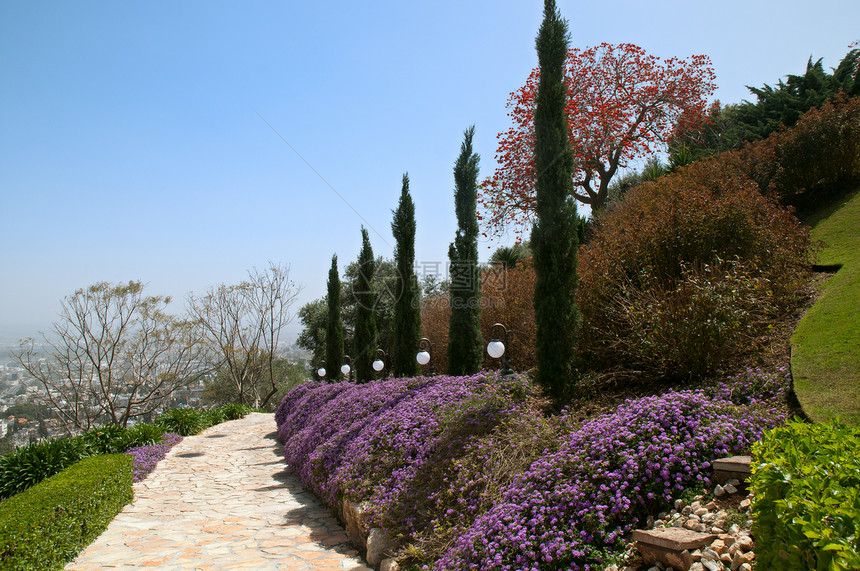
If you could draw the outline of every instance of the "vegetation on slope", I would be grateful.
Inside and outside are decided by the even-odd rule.
[[[860,305],[860,231],[857,226],[860,219],[860,189],[839,203],[840,207],[831,214],[813,222],[812,237],[823,242],[824,247],[820,253],[818,263],[827,266],[841,265],[840,269],[830,278],[822,284],[820,297],[801,321],[792,339],[792,367],[797,395],[806,413],[815,421],[822,422],[834,417],[841,417],[844,422],[855,425],[860,424],[860,321],[857,316]]]

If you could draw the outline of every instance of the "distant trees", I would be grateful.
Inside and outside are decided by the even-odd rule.
[[[254,396],[247,386],[245,395],[240,394],[236,385],[230,377],[228,368],[219,368],[211,379],[207,379],[201,401],[206,404],[215,406],[228,403],[247,402],[254,402]],[[278,355],[271,364],[274,373],[271,377],[275,379],[277,391],[267,404],[260,407],[271,411],[275,409],[286,392],[293,387],[303,382],[306,378],[305,370],[301,364],[292,362]],[[252,374],[261,378],[266,376],[267,371],[263,370],[264,361],[258,360],[258,370]]]
[[[672,58],[661,60],[633,44],[604,44],[582,50],[572,48],[561,65],[567,98],[565,115],[570,145],[575,159],[570,169],[569,195],[599,211],[606,203],[609,185],[618,170],[632,160],[646,156],[668,140],[677,117],[691,110],[703,110],[708,96],[715,90],[714,75],[708,56],[692,56],[689,61]],[[499,135],[497,155],[499,166],[493,176],[482,184],[481,201],[484,218],[493,231],[500,233],[510,224],[529,224],[536,216],[536,184],[540,170],[535,164],[536,120],[536,105],[541,69],[535,68],[522,88],[511,94],[508,105],[514,126]]]
[[[573,359],[581,319],[575,297],[577,282],[577,218],[576,206],[572,196],[574,157],[570,146],[569,129],[565,112],[568,94],[565,83],[564,65],[568,42],[568,26],[558,13],[554,0],[545,0],[544,19],[538,34],[536,44],[540,68],[534,115],[534,150],[536,181],[535,220],[531,236],[531,245],[537,278],[534,297],[538,370],[537,379],[558,405],[564,401],[574,380]]]
[[[264,408],[279,390],[275,364],[281,331],[293,318],[291,310],[301,289],[289,277],[289,267],[272,265],[265,271],[250,270],[247,280],[235,285],[221,285],[211,288],[201,297],[189,296],[189,312],[202,331],[202,336],[219,369],[233,385],[240,403]]]
[[[362,245],[358,260],[358,274],[352,294],[356,302],[355,328],[352,358],[354,362],[356,378],[359,382],[365,382],[373,379],[374,373],[372,366],[377,345],[377,330],[375,314],[376,302],[376,296],[371,286],[371,282],[375,273],[375,261],[367,230],[361,227]]]
[[[328,316],[326,334],[326,378],[330,381],[335,381],[339,379],[341,362],[344,355],[344,349],[343,326],[341,318],[341,291],[340,280],[337,265],[337,254],[333,255],[327,283],[327,294]]]
[[[98,283],[77,291],[63,300],[60,317],[52,326],[51,335],[43,335],[43,342],[48,348],[45,354],[36,353],[34,339],[24,340],[15,356],[19,364],[44,387],[46,400],[69,431],[85,430],[104,423],[126,426],[130,420],[152,413],[161,407],[173,391],[195,382],[208,372],[204,345],[193,322],[175,317],[167,312],[170,297],[143,295],[144,285],[138,280],[124,284]]]
[[[451,311],[448,350],[448,373],[452,375],[473,374],[480,369],[483,351],[483,340],[480,328],[480,269],[478,265],[477,240],[479,230],[476,213],[477,184],[479,156],[473,152],[472,143],[474,130],[474,125],[465,131],[461,151],[454,168],[455,188],[455,208],[458,226],[454,241],[449,248],[450,297]]]
[[[394,336],[391,348],[391,366],[394,374],[398,376],[412,376],[418,373],[418,365],[415,357],[421,334],[420,297],[421,291],[414,272],[415,254],[415,240],[416,228],[414,204],[410,195],[408,174],[403,174],[401,195],[391,223],[392,233],[396,242],[394,257],[397,270],[397,279],[394,292],[395,301]]]

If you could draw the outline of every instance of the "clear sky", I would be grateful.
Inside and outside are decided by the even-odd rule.
[[[178,311],[187,293],[242,280],[250,267],[265,268],[269,261],[291,265],[293,279],[304,287],[300,305],[323,295],[332,253],[337,253],[342,266],[358,257],[361,224],[368,226],[375,254],[392,257],[391,210],[396,207],[402,174],[408,171],[417,212],[417,261],[444,264],[455,229],[452,170],[465,129],[474,123],[482,177],[493,172],[497,133],[508,126],[505,102],[537,63],[533,42],[543,13],[540,0],[331,1],[285,0],[148,2],[0,0],[0,342],[10,342],[49,328],[64,296],[97,281],[144,280],[148,293],[174,295]],[[661,57],[709,54],[717,75],[717,98],[728,104],[750,97],[744,85],[760,86],[803,71],[810,55],[833,68],[860,36],[860,3],[856,0],[730,0],[718,3],[679,1],[558,0],[559,8],[569,21],[573,47],[630,41]],[[497,245],[482,244],[482,260]],[[299,330],[297,322],[287,334],[292,339]]]

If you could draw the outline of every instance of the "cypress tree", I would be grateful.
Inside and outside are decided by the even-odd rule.
[[[420,289],[414,271],[416,223],[414,204],[410,195],[408,174],[403,174],[401,194],[397,209],[393,211],[392,232],[396,242],[394,256],[397,269],[397,279],[395,287],[395,299],[394,342],[391,356],[393,373],[397,376],[406,377],[418,374],[418,364],[416,360],[417,346],[421,336]]]
[[[480,277],[477,246],[478,226],[476,212],[478,165],[480,157],[472,151],[473,126],[466,130],[460,153],[454,168],[455,188],[455,205],[458,227],[454,242],[449,246],[450,274],[450,298],[451,310],[448,351],[448,373],[452,375],[466,375],[475,373],[480,369],[483,351],[483,342],[480,326]]]
[[[340,369],[344,353],[343,326],[341,316],[341,288],[337,265],[337,255],[335,254],[332,259],[327,285],[328,320],[326,334],[326,378],[330,381],[337,381],[341,375]]]
[[[374,258],[367,230],[362,226],[362,246],[358,261],[358,275],[353,293],[356,301],[355,328],[352,358],[354,362],[356,381],[365,382],[373,379],[374,373],[372,366],[377,345],[377,331],[375,314],[376,300],[371,284],[375,271],[376,262]]]
[[[534,297],[538,370],[537,380],[560,407],[575,386],[573,361],[576,339],[581,323],[581,316],[574,300],[577,283],[577,214],[573,196],[572,170],[574,158],[569,143],[569,129],[565,114],[566,94],[564,71],[569,39],[567,22],[562,19],[553,0],[545,0],[544,17],[536,41],[540,70],[535,112],[536,220],[532,230],[531,241],[537,278]]]

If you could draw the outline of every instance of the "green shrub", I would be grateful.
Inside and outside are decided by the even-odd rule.
[[[83,460],[68,469],[13,497],[0,503],[0,568],[12,570],[37,569],[60,569],[105,530],[107,525],[124,506],[132,500],[132,458],[128,454],[94,456]]]
[[[243,418],[253,410],[250,406],[242,404],[232,403],[228,403],[220,406],[215,409],[219,415],[224,418],[221,422],[228,420],[235,420]]]
[[[821,570],[860,569],[860,427],[849,428],[835,421],[824,425],[793,422],[768,432],[753,448],[751,487],[755,494],[753,506],[753,531],[757,540],[756,559],[759,569],[800,569]]]
[[[184,436],[189,436],[197,434],[216,423],[211,414],[205,411],[201,411],[190,408],[175,408],[163,413],[155,420],[155,424],[165,429],[166,431],[171,432]]]
[[[121,451],[124,452],[130,448],[154,444],[160,442],[165,431],[164,427],[153,424],[145,423],[135,425],[127,431],[126,447]]]
[[[104,425],[106,426],[96,427],[86,431],[78,436],[79,441],[85,446],[89,454],[114,454],[124,452],[127,447],[128,437],[128,429],[119,425]]]
[[[39,483],[79,461],[86,453],[86,448],[78,438],[62,438],[54,440],[46,440],[20,448],[0,458],[0,499],[6,498],[19,493]]]
[[[631,189],[622,203],[599,216],[591,242],[581,249],[578,300],[583,316],[582,350],[592,361],[610,366],[617,364],[661,375],[675,369],[671,362],[659,366],[659,355],[676,355],[684,359],[682,375],[692,377],[708,374],[728,353],[719,349],[739,331],[753,337],[764,323],[746,309],[760,307],[768,312],[792,310],[805,283],[809,254],[809,234],[788,210],[762,195],[757,186],[742,173],[728,169],[720,157],[702,159],[669,174]],[[676,335],[682,335],[685,346],[680,352]],[[737,305],[740,309],[724,308],[725,302]]]

